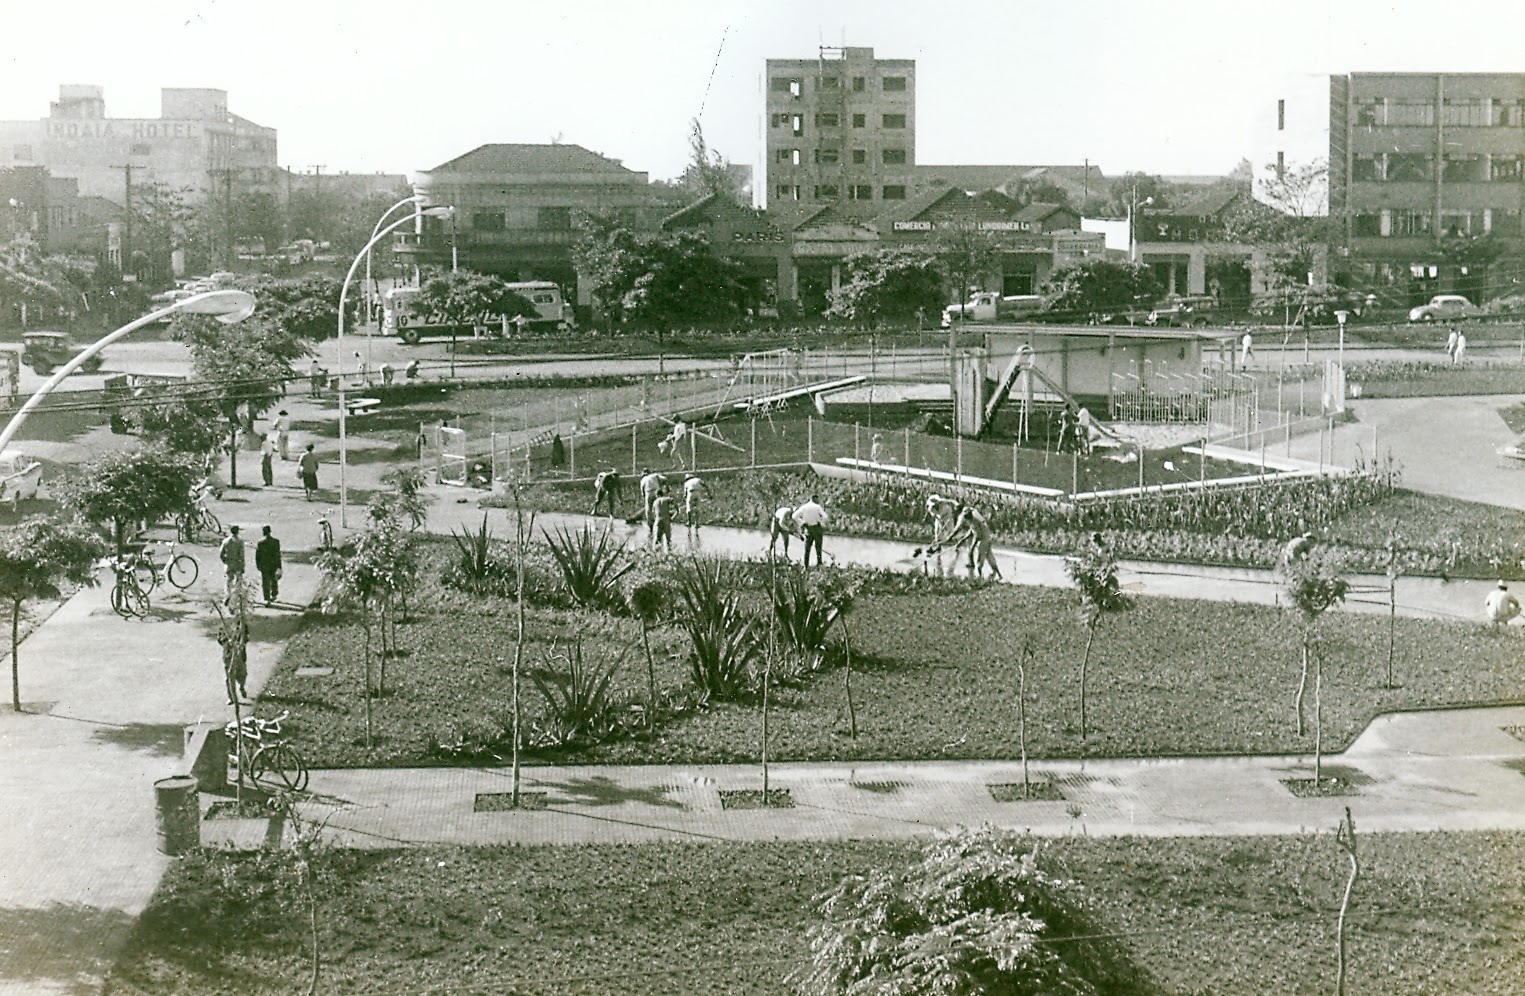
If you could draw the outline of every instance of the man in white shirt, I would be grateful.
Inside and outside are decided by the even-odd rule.
[[[782,538],[785,558],[788,557],[790,539],[799,535],[793,516],[794,509],[789,506],[782,506],[776,510],[770,522],[770,534],[769,555],[770,559],[774,554],[778,541]]]
[[[819,503],[816,496],[812,495],[807,502],[796,508],[792,516],[794,522],[804,537],[804,566],[808,568],[812,547],[816,553],[817,566],[823,566],[823,548],[824,528],[828,520],[827,512]]]
[[[1506,584],[1501,579],[1495,589],[1489,593],[1484,604],[1490,622],[1495,625],[1505,625],[1520,613],[1521,607],[1517,599],[1508,589]]]
[[[944,542],[955,546],[966,541],[971,542],[970,574],[982,577],[985,566],[989,566],[995,578],[1003,579],[993,554],[992,534],[985,516],[972,506],[961,503],[952,531]]]
[[[653,505],[656,499],[665,489],[665,479],[661,474],[647,471],[641,479],[639,486],[643,504],[643,517],[649,531],[653,525]]]
[[[702,480],[696,474],[690,473],[686,476],[683,487],[686,523],[689,531],[694,532],[700,528],[699,512],[702,502],[707,496],[707,490]]]

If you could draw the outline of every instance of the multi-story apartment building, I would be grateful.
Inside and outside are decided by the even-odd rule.
[[[1360,73],[1329,78],[1329,203],[1335,249],[1330,266],[1348,273],[1355,282],[1401,286],[1412,300],[1435,290],[1453,288],[1480,295],[1491,292],[1465,262],[1467,242],[1490,233],[1506,243],[1507,257],[1518,267],[1525,205],[1525,74]]]
[[[825,204],[833,204],[847,218],[869,218],[915,195],[915,60],[876,59],[872,47],[821,48],[816,59],[767,59],[765,74],[765,161],[763,165],[765,204],[775,214],[802,216]]]
[[[277,131],[229,113],[227,91],[202,88],[162,88],[160,118],[128,119],[107,117],[103,89],[93,85],[63,85],[46,119],[0,122],[0,166],[45,166],[53,176],[75,178],[80,196],[100,196],[124,205],[131,187],[155,183],[186,191],[192,199],[260,189],[279,196],[284,189],[277,161]]]

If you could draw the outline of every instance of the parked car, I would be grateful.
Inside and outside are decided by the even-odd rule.
[[[1428,303],[1411,309],[1408,316],[1409,322],[1427,322],[1441,320],[1451,320],[1475,316],[1483,313],[1467,298],[1461,295],[1442,294],[1433,296]]]
[[[50,375],[54,369],[67,363],[75,356],[84,351],[84,347],[73,344],[66,333],[54,331],[30,331],[23,334],[24,346],[21,361],[42,376]],[[96,353],[79,368],[82,372],[93,373],[99,370],[103,362],[103,357]]]
[[[1205,326],[1213,323],[1217,303],[1215,298],[1209,295],[1186,295],[1167,298],[1154,308],[1146,318],[1146,324],[1154,326],[1181,327]]]
[[[0,454],[0,502],[8,503],[13,511],[17,510],[21,501],[35,499],[38,493],[42,468],[41,463],[16,450],[7,450]]]
[[[181,288],[170,290],[155,294],[150,297],[150,303],[160,305],[167,305],[191,296],[194,292]]]

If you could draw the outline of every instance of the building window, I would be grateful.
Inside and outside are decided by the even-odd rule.
[[[1285,99],[1278,99],[1277,104],[1277,131],[1285,131],[1285,120],[1286,116]]]
[[[1432,223],[1432,214],[1428,211],[1422,211],[1393,209],[1390,213],[1391,217],[1390,234],[1394,236],[1417,236],[1430,234]]]
[[[905,92],[907,88],[907,81],[905,76],[887,76],[883,78],[882,84],[884,92]]]
[[[1430,127],[1435,125],[1435,105],[1431,102],[1387,101],[1384,106],[1385,116],[1381,123],[1391,126],[1417,126]]]
[[[852,155],[852,162],[855,164],[866,164],[866,150],[860,149],[854,149]]]
[[[815,150],[815,162],[818,164],[833,165],[838,163],[840,158],[840,153],[838,149],[832,148],[822,148]]]
[[[889,165],[905,165],[907,158],[905,149],[887,149],[882,150],[882,155],[883,163]]]
[[[473,212],[471,216],[471,228],[480,231],[502,231],[505,227],[505,216],[502,211],[496,212]]]
[[[858,76],[853,78],[852,83],[853,92],[864,92],[866,87],[865,77]]]
[[[1493,230],[1501,232],[1506,236],[1512,238],[1518,237],[1522,234],[1521,221],[1521,212],[1517,209],[1495,209],[1493,213]]]
[[[1379,122],[1381,102],[1376,100],[1365,100],[1355,102],[1354,107],[1356,125],[1370,128],[1376,127]]]
[[[819,185],[814,188],[814,197],[818,200],[835,200],[838,196],[838,187],[835,185],[827,184],[825,185]]]
[[[1513,156],[1495,155],[1490,158],[1490,180],[1498,182],[1518,182],[1525,174],[1522,170],[1522,156]]]
[[[1376,237],[1381,235],[1381,214],[1356,214],[1353,221],[1353,235],[1360,237]]]
[[[1471,212],[1464,210],[1460,211],[1442,211],[1440,215],[1441,221],[1441,234],[1450,237],[1469,237],[1475,233],[1482,234],[1484,227],[1484,220],[1480,211],[1476,216]]]
[[[866,127],[866,115],[862,113],[854,113],[852,116],[852,127],[857,128],[862,128]]]
[[[906,189],[904,185],[885,185],[882,189],[882,200],[904,200],[906,197]]]
[[[790,162],[792,150],[785,148],[776,149],[776,161],[781,164],[786,164]]]
[[[906,126],[906,114],[884,114],[882,117],[882,126],[886,129],[904,129]]]
[[[1446,99],[1442,106],[1442,121],[1446,126],[1467,127],[1479,127],[1486,126],[1490,123],[1489,101],[1481,99],[1470,99],[1456,100]]]
[[[780,198],[788,198],[790,186],[786,184],[781,184],[776,187],[776,195]]]
[[[835,90],[840,89],[840,78],[835,76],[823,76],[819,78],[819,88],[822,90]]]
[[[792,165],[799,166],[802,162],[802,152],[798,149],[792,149],[790,152],[790,161]]]
[[[151,154],[152,150],[150,145],[146,143],[139,143],[131,145],[130,154],[135,155],[147,155]]]
[[[1447,154],[1444,158],[1442,177],[1443,181],[1448,183],[1467,182],[1480,182],[1485,180],[1483,157],[1476,155],[1463,155]]]
[[[1355,155],[1352,160],[1352,171],[1351,175],[1353,182],[1378,182],[1384,179],[1383,171],[1384,159],[1379,155]]]
[[[817,127],[827,127],[834,128],[839,126],[839,115],[835,113],[817,113],[815,120]]]
[[[22,161],[29,161],[33,159],[33,151],[31,145],[15,145],[13,151],[13,156],[15,160]]]
[[[1493,125],[1499,127],[1521,127],[1525,122],[1525,101],[1501,99],[1494,99],[1491,103],[1491,120]]]
[[[872,187],[869,185],[850,185],[848,188],[851,200],[870,201],[873,199]]]
[[[793,135],[797,137],[804,135],[803,124],[803,116],[798,114],[790,115],[790,124]]]
[[[572,227],[572,209],[568,207],[540,207],[537,213],[538,228],[542,230],[563,231],[570,231]]]
[[[772,127],[782,127],[787,125],[789,120],[789,115],[781,113],[776,113],[771,116],[770,123]]]
[[[1431,157],[1425,154],[1405,153],[1394,153],[1387,156],[1387,180],[1393,182],[1411,182],[1426,181],[1432,179]]]
[[[779,93],[786,93],[795,98],[801,96],[801,82],[798,78],[778,77],[771,80],[771,91]]]

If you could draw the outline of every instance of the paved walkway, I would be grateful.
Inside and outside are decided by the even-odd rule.
[[[37,628],[21,647],[22,714],[0,711],[0,796],[7,804],[0,829],[0,994],[90,991],[114,958],[168,863],[156,850],[152,785],[156,779],[183,772],[182,729],[190,722],[229,719],[208,599],[215,597],[221,581],[213,547],[199,547],[203,576],[190,593],[160,594],[151,620],[126,622],[110,612],[106,587],[83,590]],[[505,772],[472,769],[316,772],[314,810],[332,813],[333,832],[359,844],[435,840],[633,840],[654,837],[835,837],[923,832],[932,826],[987,819],[1050,833],[1247,833],[1324,826],[1339,800],[1294,800],[1278,782],[1306,764],[1292,758],[1035,764],[1034,771],[1059,780],[1064,802],[995,803],[984,785],[1021,780],[1016,765],[998,762],[961,764],[775,765],[774,779],[796,797],[793,811],[722,811],[719,790],[761,786],[753,766],[532,769],[527,788],[546,793],[546,813],[475,813],[476,794],[505,790]],[[1363,826],[1380,827],[1513,827],[1525,812],[1524,781],[1504,763],[1520,761],[1521,744],[1499,728],[1525,724],[1525,710],[1395,717],[1372,728],[1341,760],[1375,779],[1362,793]],[[225,522],[273,525],[288,554],[283,608],[257,609],[250,663],[250,690],[261,688],[318,582],[310,561],[320,506],[303,502],[290,463],[277,468],[277,488],[230,491],[216,509]],[[1277,588],[1265,572],[1200,570],[1129,563],[1122,579],[1154,594],[1273,603]],[[1484,586],[1404,578],[1398,585],[1403,614],[1476,617]],[[831,537],[826,549],[838,562],[923,570],[907,544]],[[1062,559],[1000,551],[1003,570],[1022,583],[1064,584]],[[430,527],[440,532],[480,521],[481,512],[459,490],[441,489]],[[767,538],[755,531],[709,528],[699,534],[702,549],[727,554],[760,554]],[[205,823],[207,838],[248,844],[264,832],[256,820]],[[352,488],[372,487],[383,463],[352,464]],[[240,480],[258,480],[255,457],[242,454]],[[544,524],[588,522],[579,516],[543,516]],[[1352,609],[1385,611],[1376,595]],[[639,532],[619,524],[625,539],[640,543]],[[488,513],[501,531],[507,513]]]

